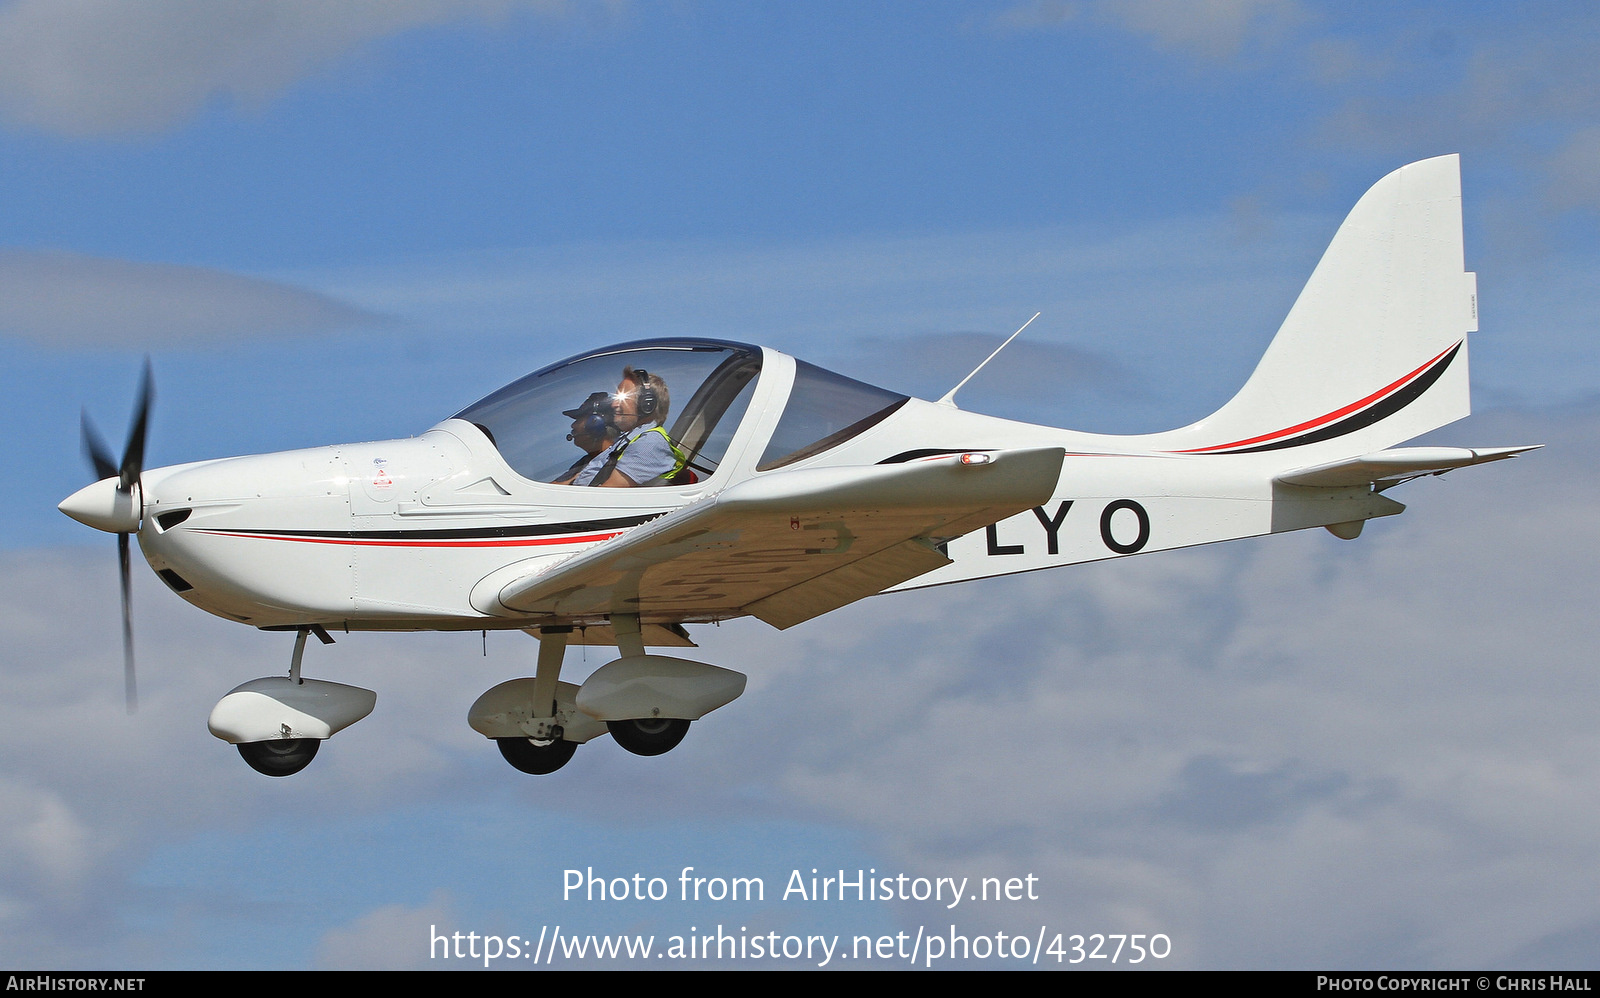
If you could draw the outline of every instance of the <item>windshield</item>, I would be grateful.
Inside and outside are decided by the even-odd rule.
[[[563,361],[520,379],[458,413],[455,417],[474,423],[490,438],[509,465],[524,478],[542,482],[568,481],[617,439],[618,425],[658,428],[668,436],[679,467],[648,484],[691,484],[715,473],[747,408],[761,364],[760,348],[718,341],[674,340],[627,344]],[[650,386],[649,397],[617,396],[627,370]]]
[[[909,400],[907,396],[860,382],[797,360],[795,380],[786,407],[757,467],[758,471],[772,470],[802,461],[851,439],[891,415]]]

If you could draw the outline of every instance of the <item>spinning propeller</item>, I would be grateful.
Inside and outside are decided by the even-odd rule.
[[[109,449],[94,428],[85,409],[82,416],[83,448],[96,476],[96,482],[63,501],[59,507],[62,512],[90,526],[117,534],[122,612],[126,708],[129,714],[136,712],[137,698],[131,617],[130,536],[140,528],[143,509],[141,482],[149,413],[153,395],[150,363],[147,358],[143,371],[130,434],[120,463],[114,462]]]

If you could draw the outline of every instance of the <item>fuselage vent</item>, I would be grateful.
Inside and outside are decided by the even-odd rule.
[[[192,509],[184,509],[174,510],[160,514],[156,517],[156,521],[161,531],[167,531],[177,526],[187,520],[191,514]]]
[[[182,593],[193,589],[195,587],[171,569],[160,569],[157,574],[175,593]]]

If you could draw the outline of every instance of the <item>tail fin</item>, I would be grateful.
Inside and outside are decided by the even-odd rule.
[[[1476,274],[1464,272],[1458,155],[1449,155],[1406,165],[1374,184],[1348,215],[1250,379],[1237,395],[1209,418],[1150,440],[1160,449],[1185,453],[1253,453],[1293,448],[1298,464],[1377,451],[1468,415],[1470,408],[1465,333],[1476,330]]]

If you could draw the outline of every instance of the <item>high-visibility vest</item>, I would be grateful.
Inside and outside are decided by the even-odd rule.
[[[657,477],[666,482],[670,482],[683,471],[688,461],[688,455],[678,447],[664,428],[660,424],[656,424],[646,431],[660,434],[667,443],[675,460],[671,470]],[[625,451],[637,437],[627,435],[613,449],[604,465],[598,470],[589,484],[591,487],[600,486],[607,480]],[[635,483],[641,485],[647,483]]]

